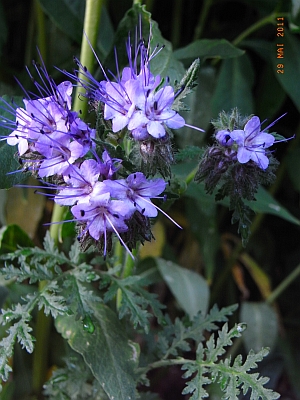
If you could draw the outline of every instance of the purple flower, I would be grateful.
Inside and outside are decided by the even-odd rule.
[[[237,149],[237,158],[240,163],[244,164],[251,160],[258,164],[261,169],[266,169],[269,164],[269,159],[266,153],[266,149],[267,149],[274,144],[275,140],[274,136],[263,131],[261,131],[261,125],[260,120],[256,115],[247,122],[243,130],[235,130],[229,133],[230,137],[234,142]]]
[[[73,115],[74,113],[74,119],[70,124],[70,134],[69,132],[70,137],[82,146],[82,151],[81,158],[91,150],[95,148],[95,144],[94,140],[96,135],[96,131],[95,129],[91,129],[86,123],[79,118],[77,112],[72,112]]]
[[[148,217],[157,217],[157,207],[151,202],[151,198],[156,197],[165,190],[166,183],[163,179],[147,180],[142,172],[137,172],[128,176],[126,180],[124,179],[112,181],[105,181],[106,186],[108,187],[112,197],[119,199],[125,200],[135,208],[142,214]]]
[[[88,203],[91,199],[96,197],[97,195],[109,192],[109,189],[104,182],[99,181],[100,178],[107,180],[111,179],[120,166],[115,163],[120,164],[121,160],[117,159],[112,159],[105,150],[102,155],[103,162],[90,159],[83,161],[80,166],[74,165],[70,165],[69,168],[64,171],[64,176],[65,186],[57,186],[58,193],[54,198],[55,202],[61,205],[71,205],[84,203]]]
[[[105,150],[102,155],[102,157],[103,163],[99,162],[100,173],[104,180],[105,179],[112,179],[114,175],[121,167],[122,160],[120,159],[115,158],[111,158],[107,151]]]
[[[65,135],[62,137],[60,131],[57,135],[53,134],[50,139],[48,135],[43,135],[36,146],[38,148],[38,152],[43,156],[44,156],[40,164],[38,174],[41,177],[45,177],[52,176],[58,174],[63,174],[69,167],[72,164],[79,158],[82,156],[83,150],[83,146],[75,141],[70,141],[69,137]]]
[[[159,139],[167,135],[166,128],[178,129],[185,125],[185,120],[172,108],[174,101],[174,91],[172,87],[167,85],[158,90],[161,80],[160,75],[154,76],[150,70],[150,61],[161,51],[163,47],[156,47],[154,51],[150,53],[150,35],[148,45],[146,46],[142,37],[136,37],[135,41],[136,45],[132,47],[130,35],[126,45],[129,67],[124,68],[120,75],[116,56],[116,63],[118,72],[116,76],[111,73],[113,80],[109,78],[93,49],[95,56],[104,75],[105,80],[98,82],[78,60],[77,62],[80,72],[85,78],[77,78],[68,73],[67,76],[77,79],[86,90],[87,92],[86,96],[94,103],[100,102],[104,104],[104,120],[112,120],[112,131],[116,133],[127,127],[134,139],[141,141],[153,138]]]
[[[138,140],[143,140],[149,135],[157,139],[164,137],[166,134],[165,124],[169,128],[177,129],[183,127],[185,124],[185,120],[175,111],[171,109],[171,107],[174,101],[174,89],[170,86],[165,86],[156,92],[154,91],[148,91],[143,99],[140,95],[139,103],[137,104],[140,110],[134,113],[128,124],[128,129],[132,132],[132,136]]]
[[[26,163],[32,170],[37,171],[40,177],[44,177],[58,174],[62,174],[77,160],[87,154],[90,150],[94,151],[95,145],[94,140],[96,132],[80,119],[78,113],[71,110],[71,98],[73,87],[72,83],[68,81],[63,82],[57,86],[49,75],[42,61],[42,67],[35,64],[35,68],[43,84],[39,84],[27,70],[39,94],[27,93],[25,89],[21,86],[25,93],[26,97],[23,101],[24,107],[15,107],[9,104],[2,99],[3,109],[10,113],[16,120],[11,120],[7,118],[2,121],[1,125],[9,129],[13,128],[13,132],[8,135],[5,139],[9,145],[18,145],[19,156],[23,156]]]
[[[70,96],[72,92],[72,86],[71,82],[63,82],[54,89],[56,93],[48,97],[34,100],[28,99],[23,100],[26,109],[19,107],[15,110],[15,129],[7,138],[7,143],[10,145],[18,145],[19,156],[23,155],[29,148],[29,147],[34,148],[34,144],[38,141],[42,134],[50,134],[54,132],[66,132],[66,121],[68,117],[68,114],[65,108],[71,101]]]
[[[104,255],[106,255],[107,247],[107,233],[114,232],[118,237],[123,245],[133,258],[132,254],[120,236],[120,233],[128,231],[128,226],[126,225],[125,220],[130,218],[132,214],[132,208],[127,203],[120,200],[112,200],[110,193],[103,193],[91,199],[89,203],[84,203],[76,205],[71,208],[71,211],[77,221],[86,224],[83,234],[88,231],[91,237],[98,241],[100,239],[104,241]]]
[[[66,183],[66,187],[58,187],[59,191],[54,198],[55,202],[61,205],[73,205],[76,203],[88,203],[93,195],[97,185],[103,184],[98,181],[100,174],[100,165],[94,160],[90,159],[84,161],[79,167],[75,165],[70,167],[68,171],[65,171],[64,179]]]
[[[234,142],[232,138],[231,139],[230,131],[228,130],[221,130],[216,133],[216,138],[217,140],[220,144],[221,145],[225,147],[230,147],[232,146]]]

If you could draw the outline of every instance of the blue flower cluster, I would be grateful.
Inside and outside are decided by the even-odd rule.
[[[152,236],[149,219],[157,216],[157,209],[161,211],[177,225],[169,216],[152,203],[151,199],[156,198],[164,192],[166,185],[165,180],[160,178],[150,179],[138,170],[124,177],[124,169],[121,180],[118,173],[122,167],[122,160],[111,157],[106,149],[99,155],[96,146],[96,131],[81,119],[79,113],[72,110],[72,84],[69,80],[56,85],[42,62],[42,66],[34,65],[43,85],[34,80],[39,95],[34,96],[25,91],[24,107],[16,107],[2,100],[2,107],[11,114],[12,118],[3,118],[1,125],[13,131],[5,139],[7,144],[18,147],[18,157],[22,160],[23,170],[30,171],[40,179],[47,178],[52,182],[48,187],[55,190],[55,194],[51,196],[57,204],[71,206],[72,220],[77,222],[80,242],[89,243],[100,243],[99,247],[105,256],[111,247],[112,235],[116,235],[122,244],[130,254],[137,241],[149,240]],[[99,63],[104,73],[105,80],[99,82],[77,61],[81,72],[88,80],[66,73],[68,77],[77,80],[86,90],[86,95],[92,103],[103,103],[104,119],[111,120],[113,133],[127,128],[130,137],[136,141],[146,140],[150,137],[155,140],[166,137],[168,128],[176,129],[185,125],[185,121],[172,107],[174,100],[174,89],[168,84],[162,85],[160,76],[154,76],[150,70],[150,60],[162,49],[157,49],[151,54],[141,37],[132,56],[132,48],[129,37],[127,45],[129,67],[124,67],[121,76],[115,77],[115,81],[109,80],[100,62]]]

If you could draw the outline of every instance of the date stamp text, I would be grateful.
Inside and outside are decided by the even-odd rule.
[[[276,58],[277,56],[277,60],[283,60],[284,58],[284,40],[283,42],[285,25],[284,17],[277,17],[276,30],[276,35],[278,42],[276,43],[277,53]],[[277,68],[276,72],[279,74],[284,74],[284,62],[282,61],[278,62],[276,66]]]

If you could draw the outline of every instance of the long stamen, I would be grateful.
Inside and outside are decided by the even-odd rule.
[[[126,244],[125,243],[121,237],[119,233],[115,228],[109,217],[106,214],[106,217],[112,228],[120,241],[133,260],[135,259],[133,255]]]

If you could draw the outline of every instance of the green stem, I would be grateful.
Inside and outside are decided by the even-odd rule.
[[[61,233],[62,224],[58,223],[63,220],[63,216],[66,210],[66,207],[63,207],[55,203],[54,202],[54,207],[53,207],[51,224],[49,229],[51,238],[53,239],[56,245],[63,240],[60,239]]]
[[[272,304],[287,288],[300,274],[300,264],[285,278],[269,296],[266,300],[267,305],[268,304]]]
[[[163,367],[174,365],[179,365],[187,363],[191,363],[195,364],[196,362],[195,360],[187,359],[181,357],[181,358],[174,359],[162,360],[157,361],[150,364],[146,367],[142,367],[137,369],[137,373],[140,374],[142,374],[149,371],[150,370]]]
[[[199,20],[195,29],[194,38],[192,39],[196,40],[199,39],[202,35],[204,28],[206,19],[213,0],[205,0],[200,14]]]
[[[234,39],[232,43],[233,45],[237,46],[247,37],[251,35],[251,34],[259,29],[265,25],[271,23],[271,24],[275,23],[276,16],[277,17],[283,17],[288,16],[288,13],[274,13],[274,12],[269,15],[263,18],[255,23],[249,27]]]
[[[197,172],[198,168],[198,166],[188,174],[185,180],[186,184],[189,185],[193,180]]]
[[[134,267],[135,266],[135,262],[128,253],[126,253],[126,257],[122,274],[122,278],[125,278],[131,275]],[[116,300],[116,304],[117,310],[119,310],[121,306],[122,298],[122,292],[120,288],[119,288],[117,292]],[[133,248],[132,253],[135,257],[138,253],[138,250]],[[123,252],[122,253],[123,256],[124,248],[124,247],[122,247]]]
[[[92,49],[96,48],[101,13],[104,0],[86,0],[86,4],[84,24],[84,29],[81,48],[80,59],[81,64],[86,67],[88,71],[92,74],[94,70],[94,55]],[[88,108],[88,104],[86,99],[82,99],[79,95],[82,90],[83,89],[78,86],[75,93],[75,98],[73,108],[76,112],[77,111],[81,110],[83,119],[85,117]],[[84,79],[83,75],[79,73],[78,76],[80,79]]]

